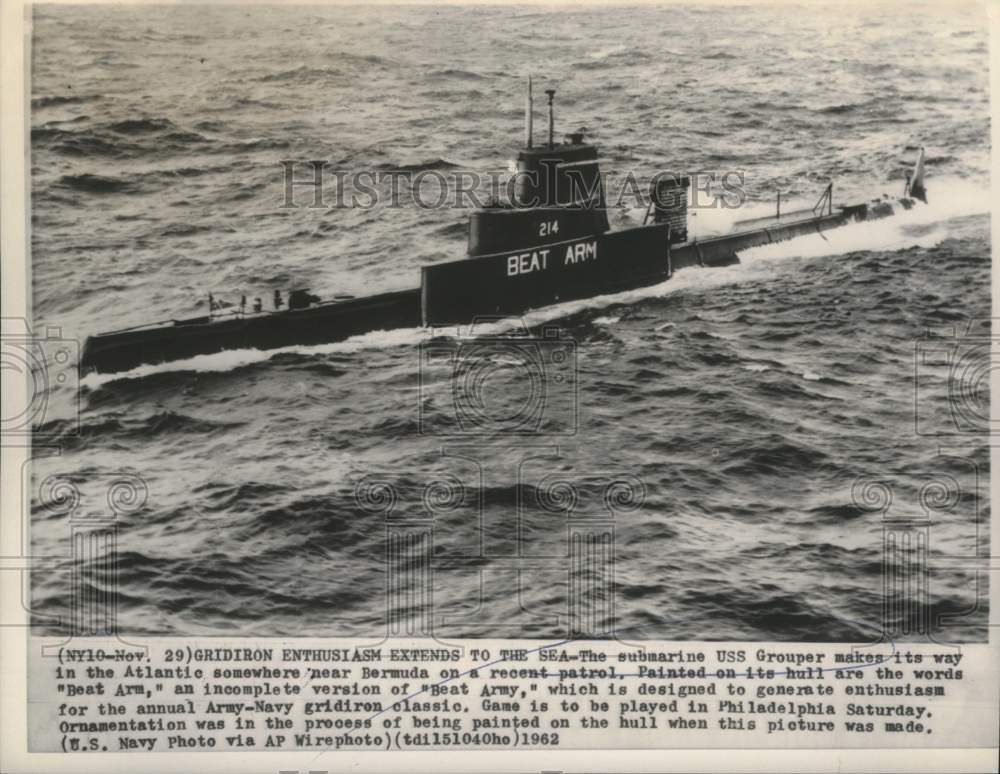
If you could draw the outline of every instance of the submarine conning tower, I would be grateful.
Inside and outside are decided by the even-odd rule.
[[[609,227],[597,148],[584,142],[582,132],[569,133],[562,142],[556,144],[554,134],[554,90],[547,90],[549,114],[547,142],[535,146],[532,135],[533,109],[531,82],[529,77],[525,124],[525,147],[518,152],[516,173],[508,186],[509,201],[474,211],[470,216],[468,253],[471,257],[524,250],[606,232]]]

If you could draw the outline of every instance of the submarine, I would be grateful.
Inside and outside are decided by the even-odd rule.
[[[738,251],[830,230],[852,223],[886,218],[927,199],[924,183],[924,149],[920,149],[901,196],[835,206],[831,181],[812,208],[782,212],[779,201],[775,215],[734,222],[731,232],[699,239],[688,236],[687,207],[691,178],[681,175],[658,175],[650,184],[650,201],[642,224],[615,230],[610,229],[597,147],[577,131],[556,142],[554,127],[554,90],[548,89],[548,141],[534,144],[532,83],[529,77],[526,100],[524,146],[518,153],[511,201],[492,203],[469,213],[467,255],[458,259],[422,267],[419,287],[362,297],[338,296],[326,301],[301,288],[290,291],[285,299],[275,289],[273,309],[265,310],[259,298],[248,311],[245,295],[237,310],[218,312],[210,294],[208,315],[163,321],[92,335],[85,341],[79,365],[82,373],[111,373],[228,350],[243,349],[269,350],[288,346],[332,343],[372,331],[471,323],[478,318],[502,318],[567,301],[620,292],[661,283],[681,268],[738,264]]]

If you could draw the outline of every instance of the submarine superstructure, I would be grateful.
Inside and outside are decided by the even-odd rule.
[[[81,372],[110,373],[232,349],[270,350],[287,346],[331,343],[376,330],[471,323],[478,317],[504,317],[566,301],[603,295],[660,283],[683,267],[732,265],[741,250],[828,230],[855,222],[885,218],[926,199],[922,147],[901,197],[834,207],[831,182],[813,208],[735,223],[733,232],[701,239],[689,238],[686,210],[691,179],[678,175],[659,175],[652,180],[649,205],[643,224],[614,231],[610,229],[597,149],[576,132],[554,141],[553,90],[548,90],[548,140],[537,146],[533,141],[533,104],[529,78],[524,147],[519,151],[511,201],[493,204],[470,212],[467,255],[461,259],[422,267],[419,287],[358,298],[341,296],[325,302],[303,290],[293,290],[284,302],[276,290],[274,310],[265,311],[259,299],[248,312],[243,301],[237,311],[216,313],[211,295],[207,316],[165,321],[93,335],[86,340],[80,362]]]

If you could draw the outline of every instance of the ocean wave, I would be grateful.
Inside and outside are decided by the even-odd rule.
[[[87,173],[75,175],[64,175],[59,178],[55,186],[85,193],[100,194],[109,194],[134,192],[139,189],[135,182],[119,178]]]
[[[140,427],[133,429],[141,437],[155,437],[159,435],[188,434],[202,435],[222,430],[230,430],[241,426],[245,423],[238,421],[231,421],[211,420],[171,411],[166,411],[150,415],[142,423]]]
[[[289,141],[281,139],[263,137],[265,138],[258,138],[232,141],[217,147],[218,152],[251,152],[271,150],[285,150],[292,146]]]
[[[429,101],[442,101],[468,103],[474,104],[484,97],[483,93],[475,89],[449,88],[438,88],[419,92],[420,97]],[[415,118],[412,125],[420,127],[436,127],[440,120],[440,115],[436,113],[429,113],[423,117]],[[469,107],[473,111],[475,107]]]
[[[837,525],[870,516],[871,512],[851,503],[836,503],[816,506],[806,511],[811,521],[822,524]]]
[[[603,56],[577,62],[572,66],[576,69],[587,71],[600,70],[615,67],[634,67],[653,61],[652,55],[639,49],[625,47],[620,50],[616,49],[610,50]]]
[[[101,99],[104,96],[100,94],[93,94],[89,95],[55,95],[31,98],[31,109],[36,110],[57,106],[81,104]]]
[[[718,60],[734,60],[739,58],[737,55],[725,50],[720,50],[705,54],[705,53],[699,54],[699,59]]]
[[[226,131],[231,127],[228,123],[216,120],[203,120],[195,123],[194,126],[195,130],[217,133],[221,133]]]
[[[132,158],[142,156],[160,156],[166,151],[190,151],[195,146],[211,142],[201,134],[180,128],[168,119],[129,119],[121,121],[93,125],[73,130],[57,124],[47,124],[32,128],[31,137],[34,146],[48,148],[57,153],[74,156],[102,156],[116,158]]]
[[[95,443],[117,445],[153,438],[165,438],[177,435],[206,435],[222,430],[230,430],[243,426],[243,421],[226,421],[201,418],[177,412],[167,411],[155,413],[142,418],[136,418],[119,411],[89,414],[79,422],[66,419],[45,421],[34,428],[35,435],[50,441],[58,441],[66,450],[83,450]],[[90,405],[98,405],[106,397],[99,395],[91,395]]]
[[[863,626],[837,618],[826,606],[812,602],[802,595],[788,593],[776,587],[757,583],[741,588],[730,586],[717,590],[702,590],[696,586],[683,595],[684,602],[699,611],[707,618],[714,618],[720,609],[732,609],[735,622],[745,631],[760,632],[762,637],[803,641],[864,641],[870,637],[870,632]]]
[[[327,82],[333,79],[346,78],[350,74],[344,70],[349,68],[352,72],[359,67],[381,66],[386,64],[386,60],[376,55],[357,55],[341,53],[334,55],[330,58],[344,65],[340,67],[326,66],[319,67],[302,64],[296,67],[258,77],[257,81],[262,83],[311,82],[316,80]]]
[[[123,157],[135,152],[134,148],[125,147],[120,143],[87,133],[71,134],[67,133],[61,140],[53,146],[53,150],[68,156],[88,157],[92,156]]]
[[[434,234],[439,237],[446,238],[465,238],[467,235],[468,227],[465,222],[457,221],[450,223],[441,225],[434,230]]]
[[[343,70],[327,67],[318,68],[303,65],[294,68],[261,76],[257,80],[263,83],[270,83],[274,82],[281,83],[291,81],[307,81],[321,79],[327,80],[333,78],[344,76]]]
[[[188,223],[180,223],[174,222],[163,226],[158,232],[161,237],[188,237],[203,233],[220,231],[218,227],[213,226]]]
[[[168,119],[164,118],[137,118],[135,119],[127,119],[109,123],[104,126],[111,131],[121,134],[128,135],[147,134],[167,131],[176,129],[176,125]]]
[[[147,175],[164,179],[183,178],[196,178],[208,175],[222,174],[233,171],[233,164],[224,164],[222,165],[198,166],[184,166],[159,169],[146,173]]]
[[[479,81],[484,80],[485,76],[472,71],[459,68],[446,68],[433,71],[429,74],[431,79],[438,78],[466,80]]]
[[[869,107],[871,103],[865,102],[848,102],[831,105],[818,108],[814,108],[812,112],[822,115],[847,115]]]
[[[265,481],[249,481],[238,483],[217,481],[213,480],[195,487],[192,490],[207,510],[216,511],[242,510],[258,506],[262,503],[273,503],[284,496],[294,492],[295,488],[291,485]]]
[[[207,138],[196,132],[176,130],[165,134],[162,139],[163,142],[176,147],[183,147],[208,142]]]
[[[238,530],[242,537],[251,538],[257,535],[267,535],[274,530],[280,530],[284,541],[299,534],[310,542],[322,541],[328,545],[332,540],[339,552],[349,553],[352,546],[370,542],[372,523],[378,519],[360,507],[351,493],[343,495],[331,494],[289,497],[279,506],[260,509],[258,504],[256,515]],[[292,550],[297,550],[297,546],[291,546]]]
[[[390,172],[406,172],[410,173],[437,170],[444,170],[460,168],[460,164],[439,157],[423,161],[396,164],[390,163],[383,163],[376,166],[377,170]]]
[[[763,476],[776,476],[808,472],[812,474],[826,463],[829,458],[828,454],[819,448],[794,442],[778,435],[758,440],[751,448],[734,449],[723,459],[722,470],[728,476],[746,476],[752,478]]]

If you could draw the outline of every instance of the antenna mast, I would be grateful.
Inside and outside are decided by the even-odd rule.
[[[545,92],[548,96],[549,122],[549,134],[548,143],[549,147],[553,147],[554,143],[554,110],[553,105],[555,90],[550,89]]]
[[[525,146],[530,149],[533,145],[532,134],[533,136],[533,109],[532,80],[530,73],[527,78],[527,94],[525,108]]]

